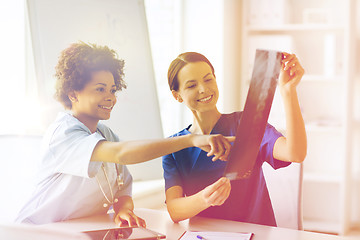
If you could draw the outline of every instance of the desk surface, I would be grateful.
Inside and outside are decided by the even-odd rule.
[[[277,240],[281,239],[292,240],[308,240],[312,239],[321,240],[354,240],[359,238],[337,236],[310,232],[300,231],[283,228],[270,227],[261,225],[223,220],[197,217],[177,223],[173,223],[166,211],[147,209],[136,209],[134,213],[146,220],[147,228],[161,233],[166,234],[168,240],[174,240],[179,238],[183,234],[185,230],[198,231],[217,231],[240,232],[253,232],[254,234],[253,240]],[[42,225],[42,227],[45,227],[58,230],[73,231],[79,232],[89,230],[95,230],[107,228],[116,227],[110,216],[106,215],[101,215],[87,218],[70,220],[68,221]]]

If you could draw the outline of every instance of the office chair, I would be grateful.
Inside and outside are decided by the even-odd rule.
[[[303,170],[303,164],[297,163],[293,163],[287,167],[275,170],[267,163],[264,163],[262,167],[263,169],[264,175],[269,192],[270,197],[274,211],[276,221],[278,227],[289,228],[299,230],[303,230],[302,200],[302,192]]]

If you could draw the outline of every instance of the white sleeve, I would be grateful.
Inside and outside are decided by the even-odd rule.
[[[100,134],[96,133],[91,134],[90,132],[78,125],[75,125],[70,127],[68,126],[62,131],[58,128],[56,134],[54,134],[49,144],[49,148],[51,152],[52,158],[56,164],[54,164],[54,172],[56,172],[89,178],[95,176],[101,166],[101,162],[92,162],[90,161],[93,151],[95,147],[98,142],[105,139]]]

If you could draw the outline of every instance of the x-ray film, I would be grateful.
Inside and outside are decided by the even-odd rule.
[[[257,49],[255,59],[253,73],[243,113],[236,134],[236,138],[230,153],[224,175],[231,180],[242,179],[250,177],[259,151],[260,146],[265,130],[275,91],[276,90],[277,82],[281,67],[282,53],[277,51],[261,50]]]

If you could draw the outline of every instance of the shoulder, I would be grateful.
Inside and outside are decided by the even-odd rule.
[[[105,136],[106,140],[116,142],[120,141],[118,135],[113,132],[110,127],[106,126],[105,124],[99,123],[98,126],[98,128],[104,136]]]
[[[59,133],[69,133],[73,131],[84,131],[90,134],[91,134],[90,130],[82,123],[77,119],[69,113],[65,112],[60,112],[57,117],[55,121],[51,124],[48,130],[48,132]]]
[[[267,123],[266,127],[265,132],[273,132],[280,133],[278,131],[272,124],[268,123]]]
[[[191,127],[191,123],[187,128],[185,128],[178,132],[169,136],[169,138],[174,137],[176,137],[190,134],[189,130],[187,130]]]
[[[242,112],[232,112],[234,113],[222,114],[221,117],[216,124],[213,129],[212,133],[218,133],[231,136],[236,134],[237,127],[239,126],[241,118]]]
[[[267,123],[264,134],[263,141],[267,139],[273,139],[271,140],[276,141],[279,137],[283,136],[283,134],[277,130],[274,126],[269,123]]]
[[[241,118],[243,112],[241,111],[235,111],[235,112],[224,114],[221,115],[221,118],[227,120],[232,120],[239,121]]]
[[[189,148],[185,149],[183,149],[177,152],[172,153],[165,155],[162,157],[163,161],[163,166],[165,169],[166,163],[171,162],[172,164],[176,157],[175,157],[178,153],[183,152],[188,150]],[[191,134],[188,130],[191,125],[188,126],[188,127],[170,136],[169,137],[169,138],[181,136]]]
[[[91,131],[82,123],[77,119],[70,114],[71,113],[64,112],[60,112],[57,117],[55,121],[49,126],[44,136],[44,143],[47,144],[51,144],[55,142],[62,142],[67,140],[68,139],[74,139],[74,137],[79,136],[87,136],[91,135]]]

